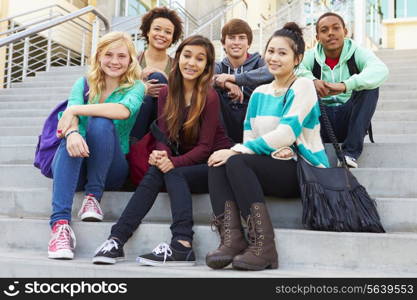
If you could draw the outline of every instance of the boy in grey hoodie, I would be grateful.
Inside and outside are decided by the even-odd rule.
[[[224,124],[229,137],[236,143],[241,143],[243,139],[243,122],[246,114],[247,104],[254,89],[258,86],[272,81],[273,77],[269,72],[264,61],[259,53],[249,54],[248,50],[252,42],[252,31],[249,25],[244,21],[240,19],[232,19],[223,26],[221,40],[226,56],[221,62],[216,63],[214,81],[215,79],[215,87],[219,95],[221,103],[222,115]]]

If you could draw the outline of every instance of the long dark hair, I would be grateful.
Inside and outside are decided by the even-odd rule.
[[[176,51],[172,70],[169,75],[168,94],[162,117],[166,120],[168,132],[168,136],[171,141],[179,142],[179,133],[182,128],[183,131],[183,140],[187,143],[192,143],[197,140],[200,127],[200,116],[206,104],[206,98],[214,72],[215,52],[214,48],[209,39],[199,35],[194,35],[184,40],[178,47]],[[186,45],[199,46],[204,48],[206,52],[206,65],[204,71],[197,79],[193,89],[190,107],[186,121],[184,114],[186,107],[184,94],[183,77],[179,67],[180,56],[183,49]]]

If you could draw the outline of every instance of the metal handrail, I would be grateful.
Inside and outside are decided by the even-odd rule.
[[[26,37],[43,31],[61,24],[79,17],[85,14],[89,13],[93,13],[102,20],[105,27],[105,32],[108,32],[110,29],[110,24],[106,17],[93,6],[88,6],[77,11],[50,21],[44,24],[39,25],[21,32],[17,33],[5,38],[0,39],[0,47],[10,44],[17,40],[20,40]]]
[[[116,23],[112,23],[111,28],[113,29],[115,27],[125,23],[129,22],[138,18],[140,17],[136,16],[132,16],[134,17],[129,17],[129,18]]]
[[[0,22],[8,21],[12,19],[20,17],[40,11],[46,9],[51,8],[57,5],[58,4],[52,4],[54,5],[50,5],[33,10],[22,13],[16,15],[10,16],[6,18],[0,19]]]
[[[18,27],[14,27],[4,32],[0,32],[0,35],[6,35],[13,32],[38,24],[55,18],[62,15],[61,13],[57,13],[57,14],[52,15],[42,19],[34,21],[30,23],[25,24]]]

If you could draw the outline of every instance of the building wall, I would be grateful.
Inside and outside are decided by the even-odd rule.
[[[417,31],[417,18],[409,18],[405,19],[401,19],[387,20],[383,21],[383,24],[386,28],[386,48],[403,49],[417,49],[417,39],[413,38]]]

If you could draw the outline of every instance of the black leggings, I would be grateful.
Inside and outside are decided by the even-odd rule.
[[[218,167],[209,167],[209,191],[214,214],[218,216],[224,212],[225,201],[235,201],[240,210],[243,217],[246,218],[250,213],[250,207],[253,203],[260,202],[264,202],[264,195],[286,198],[294,198],[299,196],[299,190],[296,169],[296,162],[293,160],[277,160],[269,156],[261,155],[240,154],[230,157],[225,165]]]

